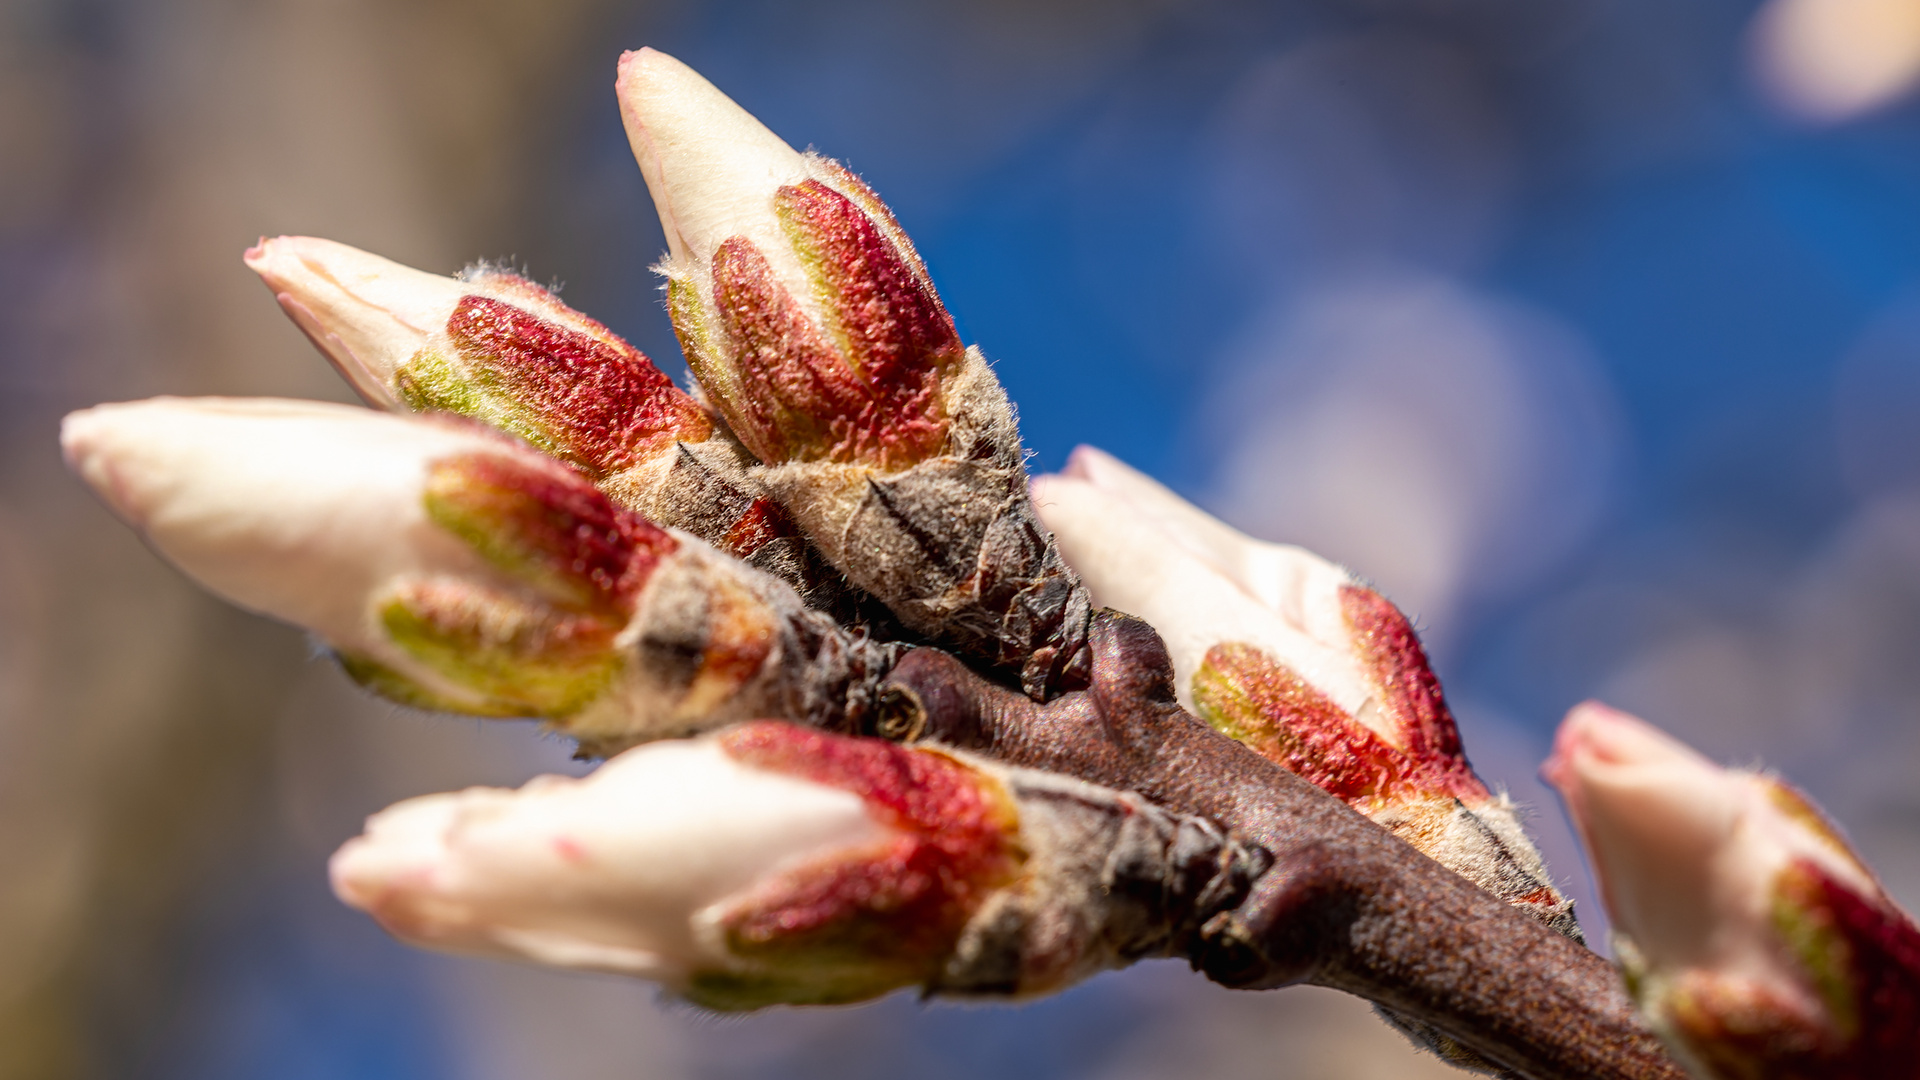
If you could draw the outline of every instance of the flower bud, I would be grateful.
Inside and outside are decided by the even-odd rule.
[[[911,985],[946,993],[1039,994],[1098,970],[1179,945],[1207,918],[1237,901],[1264,864],[1261,854],[1232,843],[1204,824],[1173,818],[1130,796],[935,750],[830,734],[765,720],[697,740],[654,744],[626,752],[583,780],[542,777],[516,792],[482,789],[410,800],[375,816],[332,860],[335,893],[407,941],[432,947],[639,975],[713,1009],[856,1001]]]
[[[263,240],[244,255],[247,265],[262,277],[288,314],[371,404],[461,414],[505,430],[582,468],[596,479],[616,476],[657,459],[678,441],[702,442],[714,429],[704,411],[641,353],[598,322],[564,305],[553,294],[515,274],[481,263],[457,278],[428,274],[339,243],[307,236]]]
[[[767,466],[756,473],[835,566],[890,607],[905,626],[988,664],[1019,667],[1027,690],[1042,697],[1085,680],[1086,601],[1031,514],[1013,411],[979,351],[964,348],[922,262],[890,213],[864,184],[835,162],[795,151],[684,64],[651,49],[625,55],[617,84],[629,137],[668,236],[667,305],[690,366],[740,439]]]
[[[240,605],[311,629],[336,651],[349,674],[376,691],[412,705],[484,715],[541,717],[595,750],[711,726],[772,710],[828,722],[883,654],[803,608],[789,589],[684,535],[670,533],[613,504],[578,472],[512,440],[459,420],[395,416],[335,405],[293,401],[166,398],[86,409],[67,418],[62,443],[71,465],[162,554],[211,590]]]
[[[1579,936],[1570,903],[1556,890],[1509,800],[1488,790],[1467,762],[1455,722],[1412,626],[1397,608],[1342,568],[1298,547],[1262,543],[1240,534],[1109,455],[1081,446],[1064,473],[1035,479],[1034,496],[1038,512],[1097,603],[1144,618],[1163,635],[1173,661],[1179,700],[1207,723],[1346,801],[1444,865],[1573,937]]]
[[[949,431],[951,384],[970,360],[912,245],[875,195],[835,162],[796,152],[691,69],[664,54],[647,49],[623,57],[619,80],[623,117],[669,242],[669,307],[689,361],[747,446],[767,464],[800,461],[863,462],[896,471],[944,451]]]
[[[1720,768],[1675,740],[1635,718],[1590,701],[1569,712],[1542,773],[1559,789],[1584,840],[1614,924],[1629,988],[1649,1021],[1697,1076],[1723,1078],[1866,1078],[1910,1074],[1920,1046],[1920,929],[1898,909],[1831,823],[1799,792],[1770,775]]]
[[[740,763],[713,740],[665,741],[624,752],[581,780],[543,776],[516,792],[483,788],[407,800],[370,818],[364,835],[343,846],[330,863],[334,889],[342,900],[371,914],[393,934],[415,944],[639,975],[684,988],[697,972],[726,969],[731,959],[723,930],[708,909],[792,864],[809,864],[842,850],[870,848],[891,838],[854,793],[771,773]]]

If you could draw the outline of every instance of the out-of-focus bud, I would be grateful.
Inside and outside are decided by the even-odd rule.
[[[690,365],[742,442],[766,464],[757,474],[835,566],[888,605],[906,626],[987,663],[1019,668],[1027,691],[1042,697],[1085,680],[1086,598],[1031,515],[1012,407],[978,350],[964,348],[911,243],[875,194],[833,161],[795,151],[691,69],[664,54],[643,49],[622,58],[618,88],[630,140],[661,217],[671,250],[664,264],[670,313]]]
[[[655,744],[629,751],[582,780],[542,777],[516,792],[482,789],[410,800],[375,816],[332,860],[335,892],[404,939],[425,946],[639,975],[713,1009],[857,1001],[911,985],[942,994],[1041,994],[1105,968],[1189,947],[1210,918],[1237,903],[1269,861],[1264,852],[1232,842],[1202,820],[1173,817],[1132,796],[935,749],[841,736],[765,720],[693,741]]]
[[[1761,89],[1784,111],[1805,121],[1834,124],[1870,113],[1908,97],[1920,83],[1920,7],[1907,0],[1770,0],[1755,13],[1750,30],[1751,61]]]
[[[618,503],[666,526],[683,529],[791,583],[811,605],[834,611],[847,621],[859,620],[840,575],[826,567],[785,513],[746,472],[750,459],[736,441],[639,351],[595,321],[520,276],[481,263],[457,278],[429,274],[336,242],[306,236],[264,239],[245,256],[291,317],[370,403],[395,411],[453,412],[510,433],[580,468]]]
[[[861,710],[889,655],[803,607],[790,589],[683,534],[670,533],[615,505],[574,469],[491,431],[462,421],[399,416],[294,400],[164,399],[91,408],[68,417],[61,437],[69,463],[168,559],[216,593],[242,606],[306,627],[328,642],[357,681],[407,704],[484,715],[541,717],[597,752],[773,712],[823,723],[844,723]]]
[[[1452,715],[1410,622],[1396,607],[1340,567],[1301,548],[1258,542],[1220,523],[1154,481],[1094,448],[1080,447],[1064,473],[1036,478],[1033,491],[1039,513],[1097,603],[1139,616],[1154,626],[1168,643],[1181,702],[1217,729],[1346,801],[1444,865],[1571,936],[1579,937],[1570,902],[1555,889],[1510,800],[1487,790],[1467,762]]]
[[[1912,1075],[1920,1048],[1920,930],[1898,909],[1835,828],[1803,795],[1773,776],[1721,768],[1634,717],[1589,701],[1569,712],[1542,773],[1559,789],[1586,844],[1614,925],[1628,986],[1646,1016],[1695,1075],[1730,1080],[1849,1080]]]

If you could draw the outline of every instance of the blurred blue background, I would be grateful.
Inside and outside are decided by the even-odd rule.
[[[64,474],[54,442],[59,415],[88,403],[162,393],[348,396],[238,260],[257,234],[322,234],[447,273],[476,257],[510,257],[673,368],[678,357],[649,268],[664,246],[610,92],[619,51],[648,44],[687,60],[791,142],[843,159],[894,205],[964,330],[998,364],[1041,470],[1084,441],[1122,456],[1256,535],[1310,545],[1371,578],[1419,619],[1481,772],[1536,806],[1544,846],[1597,941],[1606,925],[1558,809],[1532,775],[1561,713],[1587,695],[1639,712],[1723,760],[1776,766],[1827,804],[1908,904],[1920,893],[1920,319],[1920,28],[1898,0],[1448,0],[1053,0],[607,3],[602,0],[5,0],[0,3],[0,893],[0,1078],[511,1077],[1339,1078],[1444,1076],[1350,1000],[1316,990],[1231,995],[1170,964],[1148,965],[1023,1008],[926,1006],[900,997],[862,1008],[714,1020],[626,983],[409,952],[327,895],[323,861],[369,811],[409,795],[573,767],[532,729],[413,714],[362,696],[290,630],[221,607],[156,560]]]

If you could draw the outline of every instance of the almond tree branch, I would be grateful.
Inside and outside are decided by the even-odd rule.
[[[1636,1015],[1609,963],[1448,871],[1313,785],[1200,723],[1177,706],[1165,646],[1145,623],[1104,610],[1093,620],[1093,685],[1043,704],[986,680],[946,653],[926,648],[907,653],[883,685],[877,727],[884,735],[931,738],[1019,765],[1056,771],[1108,786],[1136,791],[1167,808],[1207,816],[1273,853],[1274,865],[1235,912],[1211,922],[1192,951],[1194,967],[1227,986],[1262,989],[1307,982],[1345,990],[1432,1024],[1494,1061],[1536,1080],[1647,1079],[1684,1077]]]

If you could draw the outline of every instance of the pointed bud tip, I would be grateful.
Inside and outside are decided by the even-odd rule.
[[[687,68],[685,64],[670,55],[648,46],[643,46],[639,49],[623,51],[618,63],[616,84],[617,88],[626,85],[629,81],[642,79],[646,77],[650,68],[669,66]]]
[[[419,297],[436,309],[461,288],[455,279],[427,273],[341,242],[313,236],[285,235],[262,239],[243,253],[243,262],[277,292],[292,291],[303,298],[337,302],[336,296],[384,306],[424,289],[426,294]]]
[[[649,47],[624,52],[617,67],[616,90],[623,107],[634,106],[643,108],[648,104],[673,102],[676,98],[690,104],[703,104],[710,108],[721,104],[736,109],[740,108],[690,66],[671,55]],[[658,120],[667,118],[648,115],[643,120]]]
[[[1590,699],[1571,708],[1556,735],[1552,754],[1541,767],[1541,776],[1567,796],[1584,769],[1676,764],[1700,766],[1717,772],[1717,767],[1689,747],[1644,720],[1600,702]]]
[[[336,241],[306,236],[266,237],[243,254],[243,261],[271,290],[287,315],[365,400],[379,408],[392,409],[399,407],[389,382],[395,369],[441,328],[468,287],[458,279],[424,272]]]
[[[1060,470],[1059,475],[1084,480],[1099,486],[1101,476],[1116,468],[1127,468],[1124,464],[1105,452],[1089,444],[1079,444],[1072,450],[1064,467]]]
[[[350,907],[363,911],[371,911],[379,891],[378,883],[384,877],[377,864],[377,849],[362,837],[355,837],[346,842],[328,861],[328,873],[331,890],[340,901]]]
[[[243,263],[276,292],[285,291],[287,281],[306,272],[306,263],[323,261],[330,247],[352,253],[356,249],[318,238],[299,236],[262,237],[243,253]]]
[[[329,882],[336,897],[349,906],[380,918],[383,902],[403,886],[419,891],[427,887],[437,866],[446,861],[446,839],[459,807],[457,796],[431,795],[406,800],[369,817],[363,835],[348,840],[328,861]]]
[[[744,232],[764,244],[778,235],[772,208],[772,194],[783,185],[798,183],[808,175],[806,159],[700,74],[670,55],[646,47],[622,55],[616,88],[630,144],[660,215],[673,260],[709,260],[719,243]]]
[[[144,528],[147,508],[117,465],[129,448],[122,421],[126,405],[107,404],[69,413],[61,423],[60,441],[63,457],[68,467],[89,485],[117,516],[136,528]]]
[[[184,484],[212,479],[193,470],[204,463],[206,448],[215,445],[231,420],[256,417],[273,424],[287,417],[334,411],[359,412],[343,406],[275,399],[188,398],[163,396],[142,400],[102,404],[68,414],[62,422],[60,439],[64,461],[127,523],[143,530],[158,505],[176,496]]]

